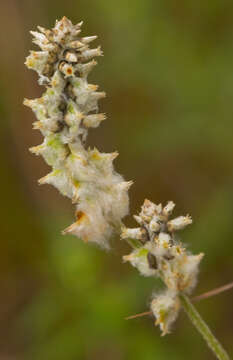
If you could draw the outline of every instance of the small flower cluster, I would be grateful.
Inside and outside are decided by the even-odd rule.
[[[151,304],[151,309],[156,318],[156,324],[160,325],[163,335],[169,332],[171,326],[177,316],[181,306],[179,298],[180,293],[190,294],[196,284],[199,264],[204,254],[194,255],[189,254],[185,248],[175,236],[175,232],[183,229],[193,221],[189,215],[182,216],[169,220],[170,216],[176,204],[171,201],[164,207],[155,204],[146,199],[139,215],[133,216],[140,226],[132,229],[123,227],[121,235],[122,239],[129,239],[136,240],[137,246],[130,255],[123,257],[124,261],[129,261],[133,266],[137,268],[142,275],[147,276],[155,276],[160,277],[166,286],[164,293],[158,294],[154,294]]]
[[[105,115],[98,112],[98,101],[105,97],[105,93],[97,91],[98,86],[89,84],[87,78],[89,73],[97,63],[93,58],[102,55],[100,48],[89,49],[89,45],[97,36],[84,37],[80,36],[82,22],[74,26],[71,21],[65,17],[56,22],[55,26],[51,31],[38,26],[39,32],[31,32],[34,37],[33,42],[40,47],[42,51],[32,51],[26,60],[26,66],[39,74],[39,83],[46,86],[46,90],[40,99],[25,100],[24,104],[33,110],[38,120],[34,124],[34,129],[39,129],[44,137],[43,143],[30,149],[32,153],[43,156],[48,165],[52,166],[52,172],[38,181],[42,184],[52,184],[65,196],[69,197],[76,206],[76,221],[63,232],[73,234],[81,238],[85,241],[95,242],[104,247],[108,247],[109,239],[115,228],[120,228],[122,219],[128,212],[128,192],[131,182],[125,182],[122,177],[114,171],[113,160],[117,157],[118,153],[101,153],[96,149],[85,148],[85,142],[89,128],[96,128],[105,119]]]

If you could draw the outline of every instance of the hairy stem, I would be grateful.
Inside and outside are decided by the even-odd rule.
[[[207,325],[201,317],[187,296],[181,293],[180,298],[180,299],[185,310],[185,311],[193,324],[203,337],[204,339],[212,350],[216,357],[220,360],[230,360],[230,358],[219,342],[215,337]]]

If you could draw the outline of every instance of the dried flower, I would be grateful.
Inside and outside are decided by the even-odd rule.
[[[151,308],[156,318],[156,324],[159,324],[163,335],[169,332],[170,327],[175,320],[177,316],[180,306],[179,293],[190,294],[196,284],[199,264],[204,254],[194,255],[189,254],[184,247],[175,236],[175,232],[183,228],[192,223],[191,216],[181,216],[171,220],[169,218],[176,204],[170,201],[163,209],[161,204],[157,205],[146,199],[139,214],[134,217],[140,226],[134,229],[130,229],[123,227],[121,237],[124,239],[130,238],[138,241],[139,247],[133,250],[131,254],[123,257],[124,261],[129,261],[132,265],[138,269],[143,276],[156,276],[162,279],[167,288],[164,293],[153,296]]]
[[[46,86],[46,90],[40,99],[27,100],[23,103],[33,109],[38,121],[34,123],[34,129],[39,129],[44,137],[43,143],[30,149],[35,155],[42,155],[46,162],[52,167],[52,171],[47,175],[39,180],[39,184],[52,184],[65,196],[69,197],[76,206],[76,221],[63,232],[73,234],[85,241],[95,242],[104,247],[108,247],[110,238],[114,230],[120,227],[122,218],[128,214],[128,192],[131,182],[125,182],[122,177],[114,171],[113,162],[118,153],[109,154],[101,153],[96,149],[85,148],[85,142],[89,128],[95,128],[106,118],[104,114],[98,113],[98,101],[105,97],[105,92],[97,92],[98,86],[88,83],[87,76],[97,63],[93,58],[102,55],[101,48],[89,49],[89,45],[97,36],[80,37],[82,23],[75,25],[65,17],[56,22],[55,26],[51,31],[38,26],[39,32],[31,32],[34,37],[33,42],[40,47],[42,51],[32,51],[26,60],[26,66],[39,74],[39,83]]]

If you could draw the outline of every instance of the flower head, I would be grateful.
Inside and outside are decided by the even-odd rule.
[[[125,182],[122,177],[114,171],[113,162],[118,153],[107,154],[99,152],[96,148],[92,149],[86,147],[85,142],[89,129],[98,127],[107,116],[98,112],[98,101],[105,97],[105,93],[98,91],[98,85],[88,84],[88,75],[97,63],[93,58],[103,55],[100,47],[92,49],[88,46],[97,36],[81,37],[81,30],[82,22],[75,25],[65,17],[58,21],[51,31],[38,26],[39,32],[31,32],[34,37],[33,41],[42,51],[32,51],[26,60],[26,66],[39,74],[39,83],[46,86],[46,90],[40,99],[25,100],[24,104],[30,107],[35,113],[37,120],[34,124],[34,129],[39,129],[44,137],[43,143],[37,146],[32,147],[30,151],[37,155],[41,155],[52,168],[51,172],[39,180],[40,184],[52,184],[65,196],[69,197],[76,206],[76,221],[63,232],[73,234],[87,241],[95,242],[104,247],[108,247],[108,242],[114,230],[121,227],[121,220],[128,212],[128,192],[131,182]]]
[[[160,325],[163,335],[169,332],[170,326],[175,320],[177,316],[179,308],[179,293],[190,294],[196,284],[199,264],[204,254],[192,255],[187,252],[185,248],[176,237],[176,231],[180,230],[193,222],[190,215],[169,219],[175,206],[170,200],[164,208],[161,204],[157,205],[146,199],[140,213],[134,216],[136,221],[140,226],[133,229],[123,227],[121,235],[122,239],[133,239],[138,241],[138,249],[134,249],[131,254],[123,257],[124,261],[128,261],[135,267],[136,267],[143,276],[153,276],[160,277],[163,281],[167,288],[164,293],[158,295],[154,295],[151,306],[153,312],[157,320],[156,323]]]

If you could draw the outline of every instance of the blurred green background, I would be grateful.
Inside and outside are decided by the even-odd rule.
[[[193,0],[117,0],[65,0],[2,0],[0,7],[0,98],[1,132],[0,136],[1,190],[0,309],[0,360],[89,360],[98,359],[125,360],[210,359],[214,358],[185,315],[181,313],[172,334],[162,338],[151,317],[128,321],[124,320],[126,316],[147,310],[152,291],[157,287],[155,280],[143,278],[129,264],[122,264],[121,256],[129,252],[127,245],[115,239],[112,252],[106,253],[93,246],[87,246],[75,238],[61,235],[61,230],[73,221],[73,209],[69,202],[50,186],[38,187],[37,180],[49,171],[43,160],[30,155],[28,148],[41,142],[41,133],[32,130],[33,113],[22,106],[23,97],[38,98],[43,90],[37,83],[37,75],[25,68],[24,60],[32,46],[29,31],[39,25],[51,28],[55,21],[65,15],[75,23],[84,20],[83,35],[100,35],[97,43],[102,45],[105,54],[91,76],[91,81],[98,84],[109,95],[100,105],[110,118],[98,129],[91,132],[89,142],[104,152],[118,150],[120,155],[116,162],[117,170],[135,183],[130,192],[132,213],[137,212],[145,197],[157,202],[173,200],[177,203],[176,213],[191,213],[195,222],[181,236],[193,252],[203,251],[206,255],[201,266],[200,281],[195,293],[200,293],[232,281],[233,217],[233,2],[228,0],[197,1]],[[228,350],[232,354],[233,312],[233,291],[200,302],[197,307]],[[133,224],[130,218],[125,223]]]

